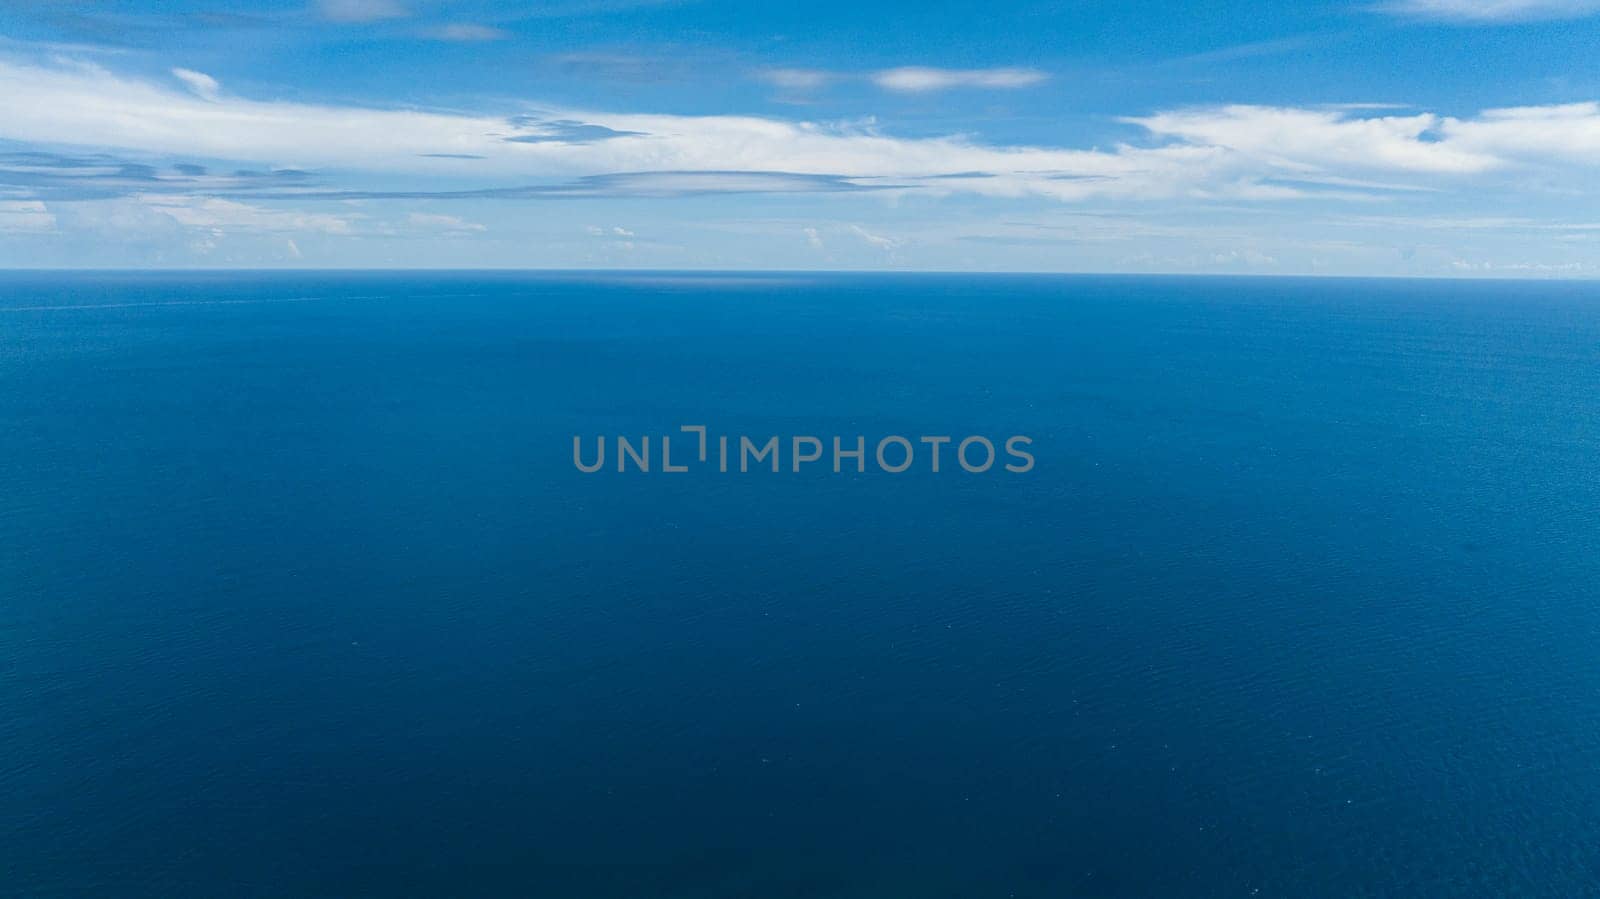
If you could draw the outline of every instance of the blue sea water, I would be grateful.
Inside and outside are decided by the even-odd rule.
[[[1600,285],[1551,283],[847,275],[14,273],[0,276],[0,894],[23,896],[1055,897],[1060,896],[1581,896],[1600,890]],[[689,423],[726,435],[1030,435],[1034,471],[785,472],[579,473],[572,437],[663,435]]]

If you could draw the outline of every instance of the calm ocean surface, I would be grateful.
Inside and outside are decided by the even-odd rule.
[[[23,896],[1055,897],[1060,896],[1580,896],[1600,894],[1600,284],[1064,277],[420,274],[11,274],[0,275],[0,894]],[[1034,472],[859,474],[578,473],[572,436],[663,434],[686,423],[732,434],[1032,436]]]

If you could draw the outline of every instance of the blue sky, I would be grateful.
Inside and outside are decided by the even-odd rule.
[[[1588,278],[1600,275],[1600,0],[1395,0],[1373,3],[814,2],[764,5],[726,0],[552,0],[535,3],[411,0],[272,2],[9,0],[0,16],[0,267],[436,267],[1001,270]]]

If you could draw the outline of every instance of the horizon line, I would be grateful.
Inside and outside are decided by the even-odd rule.
[[[0,267],[0,277],[15,274],[57,275],[68,274],[233,274],[248,275],[277,274],[472,274],[583,275],[686,275],[703,276],[738,275],[829,276],[984,276],[1213,279],[1222,280],[1345,280],[1437,282],[1505,282],[1516,283],[1543,282],[1582,284],[1600,283],[1600,276],[1546,275],[1447,275],[1183,271],[1161,272],[938,269],[902,269],[614,268],[500,267],[281,267],[259,268],[229,267]]]

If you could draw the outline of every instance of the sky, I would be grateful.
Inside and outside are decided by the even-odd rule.
[[[0,4],[0,268],[562,268],[1025,271],[1533,278],[1600,278],[1600,0],[1408,0],[1049,2],[815,0],[802,4],[693,0],[278,0],[3,0]]]

